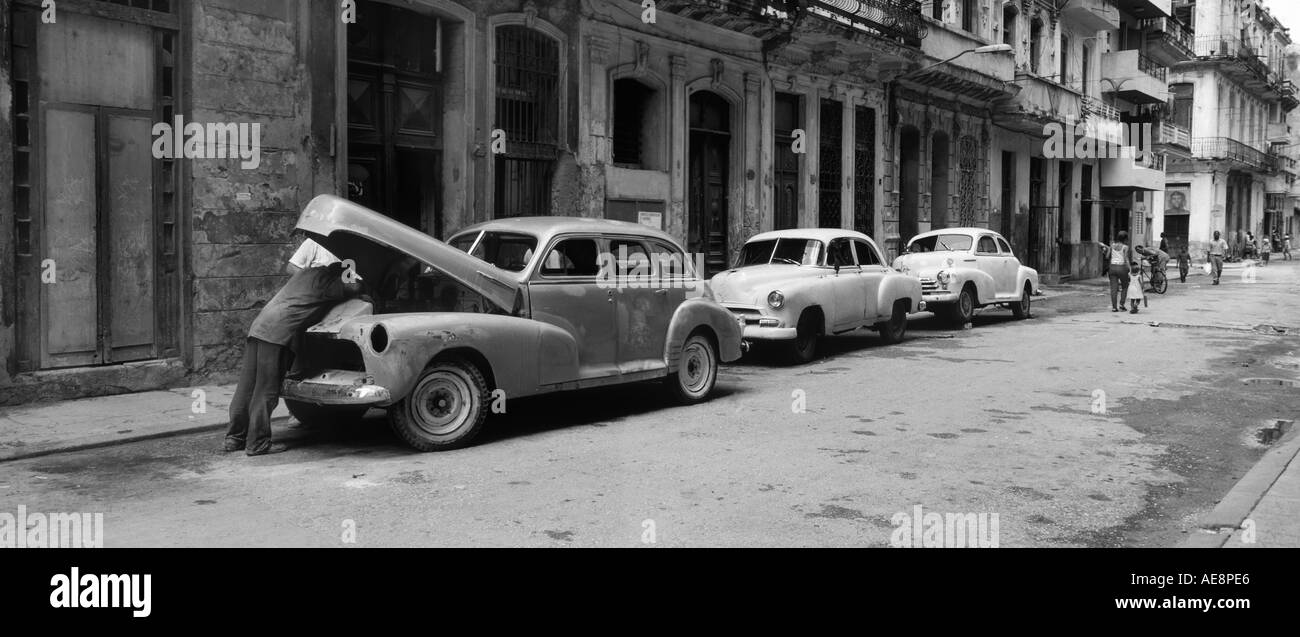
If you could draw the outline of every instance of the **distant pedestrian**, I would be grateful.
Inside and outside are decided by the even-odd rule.
[[[1291,235],[1288,234],[1284,236],[1282,245],[1283,255],[1284,260],[1288,261],[1292,259],[1291,254]]]
[[[1188,247],[1184,247],[1179,251],[1178,262],[1178,268],[1181,283],[1185,283],[1190,267],[1190,253]]]
[[[1160,250],[1167,253],[1169,252],[1169,248],[1166,234],[1162,232],[1160,235],[1160,241],[1158,246]]]
[[[1213,280],[1212,285],[1219,285],[1223,267],[1223,261],[1228,249],[1227,242],[1222,239],[1220,231],[1213,232],[1213,239],[1208,247],[1207,258],[1208,262],[1212,267]]]
[[[1136,315],[1139,311],[1139,304],[1145,300],[1142,279],[1140,275],[1141,266],[1135,264],[1132,267],[1126,293],[1126,299],[1131,306],[1130,313]]]
[[[1272,247],[1269,237],[1266,236],[1261,239],[1261,246],[1260,253],[1262,261],[1262,266],[1267,266],[1270,260]]]
[[[1128,232],[1120,231],[1116,237],[1115,241],[1109,245],[1098,242],[1102,250],[1103,258],[1108,264],[1107,269],[1110,285],[1110,299],[1112,306],[1112,312],[1120,312],[1125,292],[1129,284],[1131,267],[1135,262],[1131,249],[1128,244]]]

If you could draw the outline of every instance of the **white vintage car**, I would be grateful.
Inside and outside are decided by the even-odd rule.
[[[1009,307],[1018,319],[1029,317],[1032,296],[1039,292],[1039,275],[1035,269],[1022,265],[1003,236],[996,232],[982,228],[946,228],[917,235],[910,241],[904,254],[895,259],[893,268],[920,280],[926,305],[935,313],[945,315],[956,324],[963,325],[969,322],[976,309],[983,306],[998,305]]]
[[[713,277],[710,286],[715,299],[738,317],[746,341],[775,341],[785,343],[794,362],[808,362],[814,358],[818,336],[851,332],[864,327],[877,330],[885,341],[893,343],[903,340],[909,313],[924,310],[920,284],[914,279],[901,275],[886,265],[877,246],[868,236],[854,231],[835,229],[801,229],[762,233],[751,238],[743,247],[738,265]]]

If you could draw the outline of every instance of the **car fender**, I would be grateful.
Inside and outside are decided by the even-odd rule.
[[[1026,282],[1029,282],[1031,286],[1031,294],[1036,294],[1040,292],[1038,272],[1033,268],[1026,266],[1020,266],[1017,279],[1017,291],[1022,290]]]
[[[891,315],[895,301],[906,298],[909,302],[908,313],[919,311],[922,295],[922,289],[919,279],[901,274],[891,273],[885,276],[878,289],[877,307],[882,317]]]
[[[420,374],[434,358],[445,352],[464,351],[471,358],[480,357],[489,369],[483,370],[491,379],[492,389],[500,389],[510,398],[536,394],[540,385],[578,378],[578,348],[573,336],[554,326],[529,319],[502,315],[455,313],[426,313],[371,316],[349,322],[339,331],[338,337],[354,341],[361,351],[367,374],[374,377],[375,383],[389,389],[392,403],[405,398],[413,388]],[[387,346],[376,352],[371,336],[380,324],[387,333]]]
[[[976,268],[958,268],[951,271],[953,279],[948,289],[958,293],[968,282],[975,285],[977,294],[976,305],[986,304],[992,301],[997,295],[995,281],[992,276],[983,271]]]
[[[678,306],[671,319],[665,344],[664,361],[670,371],[676,369],[682,346],[691,333],[701,326],[706,326],[712,330],[717,340],[718,354],[722,362],[730,362],[739,359],[742,353],[741,347],[742,333],[735,316],[725,308],[711,300],[703,298],[687,299]]]

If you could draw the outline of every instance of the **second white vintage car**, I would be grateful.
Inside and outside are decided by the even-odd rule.
[[[904,339],[908,313],[924,310],[920,283],[895,271],[885,263],[875,243],[865,234],[841,229],[797,229],[757,234],[744,245],[737,266],[713,277],[710,286],[715,299],[739,317],[746,341],[772,341],[784,343],[793,362],[808,362],[814,358],[818,336],[841,334],[864,328],[876,329],[884,340],[891,343]]]
[[[910,241],[904,254],[894,260],[894,269],[919,279],[928,308],[937,314],[942,314],[956,324],[963,325],[969,322],[977,308],[994,305],[1008,306],[1016,318],[1023,319],[1029,316],[1032,296],[1039,292],[1039,275],[1035,269],[1022,265],[1005,238],[997,232],[982,228],[946,228],[919,234]]]

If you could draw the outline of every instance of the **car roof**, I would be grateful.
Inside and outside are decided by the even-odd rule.
[[[748,242],[786,238],[811,239],[827,242],[833,239],[845,237],[856,239],[862,239],[874,243],[868,235],[852,230],[833,228],[809,228],[807,229],[789,229],[765,232],[756,235],[750,238]]]
[[[987,228],[969,227],[957,227],[953,228],[944,228],[921,233],[912,238],[913,241],[921,238],[932,236],[950,234],[958,234],[972,236],[977,236],[983,234],[988,234],[1000,237],[1003,236],[998,232]]]
[[[470,232],[488,231],[511,232],[520,232],[534,235],[544,241],[555,235],[574,233],[591,233],[616,234],[643,237],[649,237],[666,241],[674,245],[679,245],[670,235],[655,228],[641,224],[609,219],[560,216],[532,216],[503,218],[479,223],[457,231],[453,236],[457,236]]]

